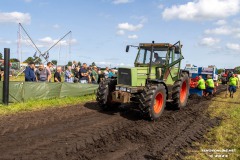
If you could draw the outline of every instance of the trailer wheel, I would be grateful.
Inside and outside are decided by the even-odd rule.
[[[183,73],[180,79],[175,82],[172,90],[172,97],[173,101],[172,103],[175,108],[179,109],[186,106],[189,94],[189,89],[190,87],[188,74],[184,73]]]
[[[151,85],[147,85],[143,91],[143,92],[140,97],[140,108],[143,113],[147,115],[152,120],[157,120],[161,115],[166,105],[166,96],[167,98],[165,86],[161,84],[153,84]]]
[[[117,84],[117,80],[115,79],[104,79],[103,81],[99,83],[99,87],[98,87],[96,95],[96,99],[98,103],[98,104],[101,108],[103,110],[107,110],[111,108],[112,104],[112,94],[111,94],[115,89],[115,85]]]

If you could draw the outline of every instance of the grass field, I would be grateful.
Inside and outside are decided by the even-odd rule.
[[[42,110],[48,108],[60,107],[64,107],[70,105],[75,105],[83,103],[89,101],[95,100],[95,95],[86,95],[88,96],[75,97],[57,98],[53,99],[41,100],[32,100],[22,103],[17,103],[9,104],[9,106],[0,105],[0,116],[2,115],[13,114],[21,112],[31,111]]]
[[[229,97],[225,98],[225,92],[212,99],[212,102],[208,110],[208,111],[212,117],[219,117],[223,119],[220,125],[214,128],[205,136],[206,140],[204,143],[200,143],[194,144],[200,148],[200,150],[192,152],[190,150],[190,155],[185,159],[190,160],[204,160],[215,159],[219,159],[240,160],[240,89],[236,92],[233,99]],[[209,152],[209,150],[219,150],[214,152]]]
[[[86,96],[74,97],[56,98],[52,99],[36,100],[30,100],[26,102],[16,103],[9,104],[9,106],[5,106],[1,104],[0,105],[0,115],[13,114],[20,112],[32,111],[45,109],[47,108],[60,107],[64,107],[70,105],[74,105],[83,103],[89,101],[95,100],[95,95],[88,95]],[[10,81],[26,81],[24,80],[25,78],[23,74],[17,77],[13,76],[10,77]],[[51,80],[52,82],[54,81],[53,76]],[[64,81],[64,78],[62,74],[62,78]]]

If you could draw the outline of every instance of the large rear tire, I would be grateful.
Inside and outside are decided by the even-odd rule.
[[[180,79],[175,82],[173,87],[172,92],[173,106],[178,109],[179,109],[186,106],[189,94],[189,90],[190,86],[189,81],[189,77],[187,73],[183,73]]]
[[[140,96],[140,110],[152,120],[157,120],[161,115],[166,105],[166,96],[167,98],[165,86],[162,84],[152,84],[150,85],[146,85],[146,86]]]
[[[113,103],[112,102],[112,93],[115,89],[116,83],[117,85],[117,80],[115,79],[104,79],[103,81],[99,83],[99,86],[97,90],[96,99],[98,103],[98,104],[101,108],[103,110],[107,110],[111,108]]]

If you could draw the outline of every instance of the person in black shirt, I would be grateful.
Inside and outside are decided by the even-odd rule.
[[[74,83],[80,82],[79,81],[79,73],[80,67],[78,66],[74,68],[76,69],[73,70],[74,78]]]
[[[57,70],[54,75],[54,82],[61,82],[61,74],[62,70],[61,67],[57,67]]]
[[[83,63],[83,65],[81,69],[79,71],[80,79],[80,83],[88,83],[89,79],[89,74],[87,68],[88,68],[86,63]]]

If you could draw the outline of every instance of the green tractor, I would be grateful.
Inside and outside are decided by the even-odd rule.
[[[119,68],[117,78],[113,79],[106,79],[102,81],[99,85],[97,92],[97,101],[100,107],[104,110],[109,109],[115,105],[121,103],[136,103],[139,109],[152,120],[158,119],[161,115],[163,111],[166,106],[167,102],[172,106],[178,109],[185,107],[188,99],[189,91],[189,71],[183,70],[180,69],[181,61],[183,58],[181,50],[182,46],[179,40],[176,44],[162,43],[154,43],[154,41],[151,43],[141,43],[137,46],[128,45],[126,48],[126,52],[128,52],[130,47],[136,47],[138,51],[133,68]]]

